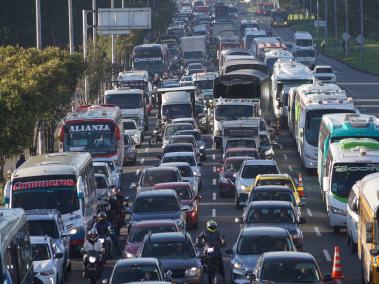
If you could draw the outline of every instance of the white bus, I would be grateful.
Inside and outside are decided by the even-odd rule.
[[[373,173],[379,172],[379,142],[373,139],[367,138],[347,138],[331,144],[329,150],[323,171],[323,185],[321,190],[328,214],[329,220],[329,225],[333,227],[335,233],[339,232],[339,228],[346,227],[347,217],[347,200],[353,185],[367,175]]]
[[[289,109],[289,115],[294,123],[293,128],[294,138],[296,142],[298,151],[303,163],[303,167],[306,169],[317,169],[318,139],[321,119],[324,114],[337,113],[352,113],[357,112],[353,100],[347,97],[345,92],[341,90],[340,92],[330,92],[328,86],[316,85],[303,85],[297,88],[297,92],[293,103]]]
[[[273,66],[271,79],[272,83],[272,106],[276,117],[284,119],[284,121],[287,116],[288,108],[288,96],[290,88],[299,86],[305,84],[313,84],[313,74],[310,69],[302,64],[293,61],[286,58],[282,58],[277,60]]]
[[[94,176],[94,170],[90,154],[82,152],[64,152],[33,156],[25,162],[13,172],[11,179],[6,185],[5,190],[5,202],[8,207],[15,208],[23,208],[24,210],[43,209],[58,209],[62,215],[65,229],[71,236],[70,240],[71,246],[75,249],[83,244],[85,233],[92,225],[93,217],[96,213],[97,200]]]

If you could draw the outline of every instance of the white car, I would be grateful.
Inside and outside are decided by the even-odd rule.
[[[174,162],[170,163],[166,163],[160,164],[160,167],[177,167],[181,175],[184,182],[186,182],[190,183],[194,191],[195,195],[197,195],[199,190],[198,181],[189,163],[185,162]]]
[[[123,123],[124,133],[128,134],[134,141],[138,148],[141,145],[142,141],[142,135],[140,130],[135,120],[131,119],[123,119]]]
[[[52,238],[45,236],[31,236],[30,239],[32,248],[33,258],[33,267],[36,278],[37,277],[45,284],[56,284],[64,282],[64,254],[57,250],[56,246]]]
[[[336,83],[336,76],[335,72],[331,66],[327,65],[316,65],[313,71],[315,79],[323,83]]]
[[[237,208],[247,205],[246,202],[250,193],[252,189],[252,185],[254,184],[256,176],[260,174],[280,174],[277,164],[274,160],[258,160],[248,159],[243,162],[238,172],[233,175],[235,178],[235,203]]]
[[[95,173],[94,176],[95,176],[95,180],[97,197],[99,198],[107,196],[107,192],[108,192],[110,186],[108,178],[103,174]]]
[[[180,85],[183,86],[192,86],[193,84],[192,76],[182,76],[179,82]]]
[[[93,163],[95,175],[97,173],[102,174],[106,176],[108,180],[110,185],[114,185],[115,186],[120,187],[120,182],[119,173],[117,174],[115,174],[115,172],[111,170],[107,162],[103,161],[94,161]]]

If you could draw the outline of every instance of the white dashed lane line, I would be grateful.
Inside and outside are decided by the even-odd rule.
[[[288,158],[287,154],[283,154],[283,158],[286,160],[288,160]]]
[[[321,237],[321,234],[319,228],[315,226],[314,229],[314,230],[316,234],[316,236]]]
[[[216,158],[215,154],[213,154],[212,157],[213,160],[217,159]]]
[[[326,260],[329,262],[331,261],[331,258],[329,254],[328,250],[324,249],[323,252],[324,255]]]
[[[311,211],[310,208],[306,208],[307,213],[309,217],[312,217],[313,216]]]
[[[216,179],[213,179],[212,184],[215,185],[216,185]]]
[[[293,168],[290,164],[288,167],[288,168],[290,172],[293,172]]]
[[[134,175],[139,175],[140,171],[140,169],[137,169],[136,174]]]
[[[213,166],[213,173],[216,173],[216,166]]]
[[[212,209],[212,217],[216,217],[216,209]]]
[[[146,148],[145,151],[145,153],[149,152],[149,148]]]

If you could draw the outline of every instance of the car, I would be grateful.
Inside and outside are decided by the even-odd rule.
[[[54,242],[55,247],[61,252],[63,253],[63,263],[65,271],[70,272],[71,270],[70,240],[71,232],[65,230],[61,213],[56,209],[35,209],[33,210],[26,210],[26,214],[28,225],[29,232],[30,236],[47,236],[51,238]]]
[[[223,153],[227,153],[225,152],[230,148],[257,148],[256,142],[254,138],[247,138],[243,137],[245,138],[231,138],[227,139],[224,145]]]
[[[267,185],[269,186],[257,186],[253,188],[249,195],[248,203],[256,201],[269,201],[267,200],[287,201],[292,203],[299,217],[301,216],[301,207],[304,206],[304,203],[297,203],[293,190],[289,187],[283,186]]]
[[[137,147],[140,147],[141,144],[143,139],[142,138],[142,134],[135,120],[131,119],[123,119],[123,123],[124,133],[128,134],[134,141]]]
[[[234,174],[235,180],[235,202],[237,209],[245,205],[247,199],[250,192],[255,181],[256,176],[260,174],[278,174],[279,170],[277,164],[274,160],[256,160],[248,159],[243,162],[238,172]]]
[[[200,260],[197,256],[195,249],[190,236],[188,233],[180,232],[176,232],[174,233],[162,233],[150,234],[146,236],[141,248],[139,256],[142,257],[154,257],[158,258],[162,266],[161,266],[165,273],[171,272],[172,282],[177,283],[199,284],[202,283],[203,273],[203,268]]]
[[[175,190],[179,197],[181,202],[181,207],[186,209],[185,214],[186,212],[186,219],[187,229],[197,229],[198,225],[199,217],[199,213],[198,200],[202,197],[196,194],[191,186],[189,182],[177,182],[175,183],[162,183],[154,185],[154,190],[171,189]]]
[[[250,159],[259,159],[259,155],[258,152],[256,148],[240,147],[238,148],[228,148],[224,154],[223,156],[223,160],[227,159],[229,157],[241,156],[246,157],[250,157]]]
[[[116,177],[113,174],[112,176],[112,172],[107,162],[101,161],[103,162],[94,161],[93,163],[94,171],[95,175],[97,173],[102,174],[106,176],[108,180],[110,185],[113,185],[118,186],[118,182]]]
[[[130,232],[127,237],[123,252],[123,256],[126,258],[131,258],[136,257],[138,251],[141,245],[146,234],[152,233],[165,232],[175,232],[179,231],[179,227],[175,221],[166,219],[160,220],[147,220],[138,222],[132,225],[130,229]]]
[[[179,171],[176,167],[150,167],[143,170],[139,180],[138,184],[134,183],[131,184],[131,188],[136,189],[138,192],[146,190],[151,190],[156,183],[169,182],[181,182],[182,178]]]
[[[199,131],[197,130],[181,130],[176,133],[176,135],[191,135],[195,138],[196,146],[197,147],[199,152],[200,152],[201,158],[202,160],[206,160],[206,144]]]
[[[191,166],[193,173],[197,179],[199,190],[201,189],[201,168],[202,164],[198,162],[197,158],[195,154],[196,153],[188,152],[177,152],[173,153],[167,153],[163,156],[161,160],[161,164],[165,163],[178,162],[186,162]]]
[[[33,264],[34,275],[43,283],[50,284],[59,284],[64,282],[64,253],[59,251],[54,242],[53,239],[47,236],[31,236],[30,241],[32,250]]]
[[[261,132],[259,135],[260,140],[260,144],[259,148],[261,157],[265,159],[273,159],[275,153],[274,152],[273,147],[271,143],[269,134],[266,132]]]
[[[195,113],[197,121],[198,128],[204,133],[207,134],[210,129],[210,120],[208,115],[205,97],[201,91],[199,101],[195,103]]]
[[[257,227],[243,228],[239,234],[237,240],[232,249],[227,250],[225,251],[231,255],[230,265],[231,277],[231,283],[236,284],[250,284],[249,276],[249,272],[254,270],[255,267],[260,256],[264,253],[272,251],[296,251],[296,249],[289,233],[286,229],[268,226],[266,227]]]
[[[219,173],[219,177],[218,181],[219,187],[219,193],[220,197],[234,197],[235,195],[235,179],[234,174],[239,171],[240,167],[245,159],[250,159],[250,157],[238,156],[235,157],[230,157],[226,159],[222,167],[216,169]]]
[[[238,222],[244,227],[255,227],[270,226],[283,228],[289,231],[293,242],[297,250],[303,250],[303,234],[300,225],[305,223],[308,221],[303,217],[298,217],[297,213],[291,202],[283,201],[256,201],[249,203],[244,211],[242,218],[236,218],[236,222]]]
[[[253,273],[250,274],[251,283],[261,284],[266,283],[304,283],[321,284],[332,280],[332,276],[328,274],[323,277],[315,259],[310,253],[300,252],[292,252],[288,251],[286,252],[267,252],[262,255],[258,261]]]
[[[323,83],[336,83],[336,74],[332,67],[333,66],[325,65],[318,65],[314,67],[313,71],[314,75],[314,79],[319,81]]]
[[[163,219],[170,219],[175,221],[178,226],[180,230],[185,230],[186,226],[186,220],[185,211],[189,208],[182,208],[179,197],[175,191],[167,189],[168,190],[151,190],[139,192],[136,197],[132,208],[128,210],[131,215],[130,220],[128,226],[128,233],[134,223],[146,220]]]
[[[290,175],[286,174],[261,174],[257,176],[253,185],[253,188],[257,186],[272,185],[278,185],[285,186],[291,188],[298,204],[301,202],[301,198],[305,196],[304,192],[303,187],[297,187],[293,179]]]
[[[167,125],[164,131],[163,138],[163,148],[169,143],[169,139],[171,135],[175,135],[176,133],[177,132],[181,130],[193,130],[194,128],[192,123],[172,123]]]
[[[165,277],[158,259],[154,258],[135,258],[131,259],[126,259],[118,260],[115,265],[112,272],[109,282],[103,280],[103,283],[116,284],[136,282],[141,283],[139,282],[148,283],[145,281],[154,281],[153,283],[157,283],[155,281],[164,281]]]
[[[357,186],[357,182],[352,188],[349,194],[347,202],[347,211],[346,209],[347,214],[346,231],[347,241],[350,246],[352,252],[356,254],[358,247],[358,229],[360,217],[359,208],[359,186]]]
[[[186,117],[184,118],[178,118],[174,119],[171,121],[173,124],[180,123],[191,123],[193,127],[193,129],[197,129],[198,127],[197,128],[197,123],[195,119],[191,117]]]
[[[111,158],[103,157],[101,158],[95,158],[97,159],[93,162],[102,162],[107,163],[110,170],[110,178],[113,182],[109,183],[112,185],[113,184],[119,187],[121,186],[120,183],[120,178],[122,170],[121,164],[120,167],[115,163],[118,161],[115,161]]]
[[[194,191],[195,195],[197,195],[199,191],[198,178],[195,176],[191,167],[188,162],[173,162],[171,163],[166,163],[160,164],[160,167],[164,167],[166,166],[173,167],[177,167],[184,182],[189,182],[191,186]]]
[[[196,157],[200,160],[201,156],[199,149],[197,148],[196,141],[193,135],[182,135],[174,134],[176,135],[172,135],[169,140],[169,144],[184,143],[191,143],[194,147],[194,153],[196,153]]]
[[[105,175],[103,174],[96,173],[95,175],[94,173],[96,188],[96,194],[98,198],[106,197],[109,189],[110,187],[109,181]]]
[[[124,134],[124,160],[123,164],[126,165],[128,164],[135,165],[137,160],[137,152],[136,145],[134,141],[128,134]]]
[[[162,88],[176,88],[181,86],[178,80],[176,79],[165,79],[167,80],[163,80],[162,84]]]
[[[169,143],[171,144],[167,144],[165,148],[163,149],[162,153],[161,153],[156,156],[160,159],[167,153],[182,152],[191,152],[197,155],[197,152],[193,144],[192,143]],[[173,136],[175,136],[174,134]],[[174,141],[175,142],[175,138]],[[171,137],[170,138],[171,140]]]
[[[182,76],[179,82],[180,86],[192,86],[193,84],[192,76]]]
[[[186,74],[187,76],[192,75],[196,73],[201,73],[206,72],[206,68],[200,63],[189,63],[186,69]]]

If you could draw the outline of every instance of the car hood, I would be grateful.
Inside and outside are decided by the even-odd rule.
[[[157,212],[149,212],[133,213],[131,217],[131,221],[140,221],[144,220],[161,219],[167,219],[176,220],[181,218],[181,212],[179,211],[159,211]]]
[[[244,225],[247,227],[245,228],[252,227],[275,227],[282,228],[288,230],[290,234],[293,234],[297,232],[297,224],[273,223],[251,223]]]
[[[261,255],[235,255],[234,260],[234,261],[239,263],[244,264],[247,270],[253,270],[255,267],[257,262]]]
[[[199,267],[201,266],[199,260],[196,258],[160,258],[159,260],[161,261],[162,267],[164,271],[171,270],[181,269],[185,269],[193,267]]]
[[[241,178],[240,176],[239,181],[242,185],[249,186],[250,186],[254,183],[255,179],[256,178]]]
[[[39,272],[44,271],[51,270],[53,265],[52,260],[48,259],[50,260],[37,261],[33,261],[33,266],[34,272]]]
[[[225,171],[223,175],[224,175],[225,178],[232,179],[234,180],[235,178],[233,176],[235,172],[236,174],[236,171],[228,170],[229,171]]]
[[[138,250],[140,247],[142,243],[140,242],[132,242],[134,243],[128,242],[125,246],[125,252],[130,253],[134,255],[136,255]]]

